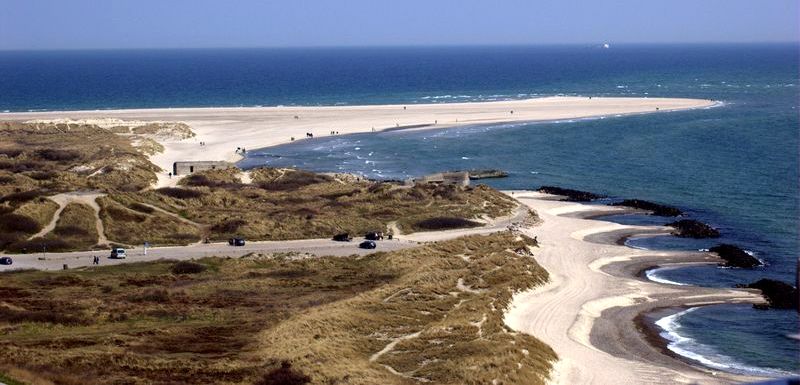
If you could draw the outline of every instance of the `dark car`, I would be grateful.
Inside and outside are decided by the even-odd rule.
[[[383,238],[383,233],[381,232],[369,232],[364,235],[365,239],[373,241],[382,240]]]
[[[12,258],[8,257],[0,257],[0,265],[11,265],[13,262]]]
[[[245,244],[245,240],[242,238],[230,238],[228,242],[230,246],[244,246]]]
[[[364,241],[359,244],[359,248],[366,249],[375,249],[377,246],[375,242],[374,241],[366,240],[368,241]]]
[[[352,241],[353,237],[348,234],[350,233],[342,233],[334,236],[333,239],[335,241],[344,242],[348,242]]]

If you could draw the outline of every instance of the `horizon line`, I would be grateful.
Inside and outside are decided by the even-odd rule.
[[[376,44],[330,45],[310,45],[238,46],[179,47],[87,47],[65,48],[0,48],[0,52],[28,52],[59,51],[120,51],[127,50],[134,51],[157,50],[222,50],[229,49],[233,50],[240,49],[342,49],[365,48],[480,48],[503,47],[543,47],[572,46],[597,47],[608,43],[611,47],[618,46],[636,46],[649,45],[653,46],[684,45],[690,46],[709,45],[794,45],[800,46],[800,40],[794,41],[718,41],[696,42],[627,42],[615,43],[607,41],[587,42],[551,43],[515,43],[457,44],[390,44],[380,45]]]

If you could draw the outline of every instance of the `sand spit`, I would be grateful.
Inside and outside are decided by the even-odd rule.
[[[175,161],[207,160],[238,161],[241,157],[236,148],[255,149],[287,143],[293,139],[305,141],[307,132],[316,137],[388,130],[402,128],[439,128],[465,125],[577,119],[595,117],[645,113],[663,113],[671,111],[710,107],[716,105],[713,101],[700,99],[611,97],[558,97],[489,102],[389,105],[301,107],[186,108],[40,112],[20,113],[0,113],[0,120],[40,121],[57,120],[79,120],[111,127],[126,122],[181,122],[190,126],[197,136],[187,139],[166,139],[158,141],[166,147],[164,152],[152,156],[151,160],[165,171],[159,175],[159,186],[173,185],[177,182],[166,175]]]

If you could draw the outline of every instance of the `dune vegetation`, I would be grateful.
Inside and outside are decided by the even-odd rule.
[[[291,254],[253,255],[232,259],[208,258],[191,262],[162,261],[52,272],[26,271],[0,275],[0,348],[3,352],[0,372],[29,384],[136,384],[169,383],[268,384],[289,378],[296,384],[404,384],[422,381],[444,384],[526,383],[541,384],[556,357],[551,349],[533,337],[510,330],[503,324],[503,313],[513,293],[545,282],[548,274],[529,256],[536,246],[535,240],[508,231],[486,236],[476,235],[395,252],[347,257],[300,258]]]
[[[7,123],[0,123],[0,236],[0,250],[15,252],[86,250],[97,246],[100,236],[87,218],[99,216],[108,242],[121,245],[137,245],[146,241],[153,245],[184,245],[206,240],[219,241],[238,236],[253,240],[280,240],[330,237],[337,233],[399,230],[405,233],[443,229],[480,226],[482,220],[511,214],[517,202],[486,186],[465,188],[430,185],[407,186],[392,182],[371,181],[345,175],[324,175],[299,170],[263,168],[250,171],[249,183],[244,183],[238,168],[200,172],[182,179],[179,186],[151,189],[159,168],[149,161],[148,155],[163,150],[154,139],[165,136],[184,138],[194,135],[187,126],[177,123],[167,123],[106,127],[80,123]],[[58,206],[47,198],[56,194],[90,190],[98,195],[99,212],[65,210],[66,218],[59,218],[56,230],[36,239],[29,239],[51,221]]]

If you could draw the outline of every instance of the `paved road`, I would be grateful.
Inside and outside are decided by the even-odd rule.
[[[497,219],[480,228],[416,233],[400,236],[392,240],[379,241],[377,249],[371,250],[359,249],[358,245],[364,238],[358,238],[350,242],[338,242],[327,239],[317,239],[282,241],[248,242],[245,246],[237,247],[230,246],[226,243],[196,244],[185,246],[148,248],[146,255],[141,247],[128,250],[126,260],[108,259],[109,250],[58,253],[16,254],[0,254],[0,256],[9,256],[13,258],[13,266],[0,265],[0,272],[17,269],[61,270],[65,264],[70,268],[92,266],[93,256],[100,256],[100,265],[120,264],[164,259],[185,260],[211,256],[228,257],[238,257],[251,253],[265,254],[287,252],[307,253],[319,256],[346,256],[355,254],[363,255],[379,251],[392,251],[415,247],[422,243],[446,240],[473,234],[486,234],[506,229],[511,225],[523,221],[527,216],[527,208],[519,207],[513,215]]]

